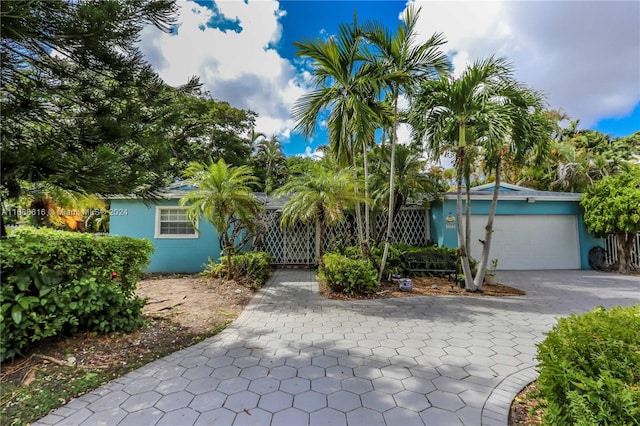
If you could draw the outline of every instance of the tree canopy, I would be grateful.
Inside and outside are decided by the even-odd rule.
[[[1,17],[2,88],[1,105],[3,142],[2,147],[2,185],[10,199],[19,196],[22,182],[45,182],[65,190],[96,194],[125,193],[148,196],[174,179],[190,161],[223,158],[232,163],[248,158],[251,143],[242,136],[253,126],[254,114],[215,100],[201,90],[198,80],[194,78],[177,88],[167,86],[142,57],[135,44],[143,27],[152,24],[162,31],[170,31],[177,11],[175,0],[150,0],[73,2],[64,0],[39,1],[20,1],[2,2]]]
[[[618,249],[618,271],[624,274],[630,270],[631,254],[637,233],[640,232],[640,165],[631,164],[624,167],[624,171],[618,174],[608,176],[588,187],[582,198],[581,203],[585,210],[584,217],[585,224],[590,231],[599,237],[605,237],[611,234],[616,234]]]

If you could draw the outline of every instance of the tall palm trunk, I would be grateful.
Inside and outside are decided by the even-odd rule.
[[[493,232],[493,225],[497,207],[499,191],[501,180],[502,155],[499,155],[497,161],[495,173],[496,179],[490,209],[489,215],[485,229],[485,238],[483,244],[482,254],[480,258],[476,275],[474,279],[474,284],[481,290],[489,261],[489,256]]]
[[[384,250],[381,262],[378,280],[380,283],[385,268],[392,236],[394,214],[395,188],[395,158],[397,130],[398,104],[399,90],[396,86],[393,91],[394,101],[394,112],[391,142],[390,174],[389,181],[389,195],[388,218],[387,227]]]
[[[464,227],[461,222],[462,217],[462,178],[465,173],[464,165],[466,161],[465,155],[466,147],[466,136],[465,134],[466,128],[465,124],[459,124],[459,147],[457,183],[456,195],[457,199],[456,206],[456,211],[458,224],[457,228],[458,242],[458,253],[460,257],[465,281],[465,289],[469,291],[476,291],[477,289],[474,283],[469,260],[469,256],[466,233],[470,230],[466,220]],[[469,213],[469,205],[467,204],[466,208]]]
[[[361,251],[361,253],[364,258],[368,257],[369,250],[367,248],[368,240],[365,240],[364,236],[363,227],[362,215],[361,208],[361,204],[358,200],[355,204],[356,222],[358,236],[358,240]],[[352,145],[354,183],[358,181],[357,164],[357,150],[353,138],[352,136],[351,146]],[[356,196],[356,199],[359,198],[359,189],[357,183],[354,187],[354,192]]]
[[[369,251],[369,243],[371,240],[370,234],[371,232],[370,213],[369,198],[369,189],[368,158],[367,149],[365,145],[363,148],[364,175],[364,183],[365,197],[368,199],[365,203],[365,231],[366,247]],[[370,253],[366,253],[366,256],[369,257]]]

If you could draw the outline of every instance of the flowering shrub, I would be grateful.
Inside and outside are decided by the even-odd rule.
[[[63,334],[70,334],[85,330],[104,332],[119,330],[127,332],[141,326],[141,309],[144,302],[135,295],[136,284],[143,274],[142,269],[148,264],[152,246],[150,242],[126,237],[98,237],[90,235],[45,229],[24,229],[12,233],[0,246],[2,292],[0,296],[0,359],[13,358],[34,343],[45,338]]]

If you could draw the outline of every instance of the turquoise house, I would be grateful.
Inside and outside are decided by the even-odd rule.
[[[137,198],[116,196],[111,198],[110,234],[149,239],[153,244],[155,249],[146,272],[194,273],[202,271],[209,258],[217,260],[220,256],[221,251],[218,235],[211,224],[203,220],[199,220],[196,230],[186,218],[185,214],[186,208],[179,206],[179,199],[190,189],[182,184],[177,184],[168,188],[163,194],[163,199],[151,203]]]
[[[591,247],[603,245],[603,240],[592,236],[587,230],[583,220],[583,212],[579,203],[581,194],[571,193],[540,191],[509,184],[501,184],[496,213],[490,253],[490,257],[499,259],[498,269],[507,270],[572,269],[589,269],[588,254]],[[431,206],[430,216],[431,226],[431,239],[439,245],[450,247],[457,247],[456,193],[447,193],[441,203]],[[494,188],[494,183],[471,188],[471,255],[476,259],[480,257],[489,212]],[[466,203],[463,203],[463,217],[466,211]]]
[[[603,241],[589,234],[584,224],[579,194],[558,192],[538,191],[511,184],[501,184],[493,234],[490,257],[498,259],[498,270],[577,269],[590,269],[588,255],[590,248],[603,245]],[[195,229],[185,216],[185,208],[179,206],[179,200],[191,189],[183,184],[176,184],[166,189],[161,200],[151,202],[124,196],[111,198],[110,234],[150,239],[156,248],[146,272],[192,273],[202,271],[209,258],[217,260],[221,254],[219,238],[212,225],[202,219]],[[431,241],[441,246],[457,247],[456,193],[446,193],[441,202],[425,207],[417,205],[410,207],[398,217],[396,240],[416,245]],[[262,242],[263,249],[270,253],[275,264],[282,265],[295,264],[306,265],[315,263],[315,239],[317,227],[312,226],[281,230],[277,219],[283,204],[282,200],[269,200],[262,198],[266,209],[264,219],[269,225]],[[471,254],[475,259],[480,257],[487,218],[489,213],[494,183],[471,188]],[[335,229],[338,234],[347,232],[346,228]]]

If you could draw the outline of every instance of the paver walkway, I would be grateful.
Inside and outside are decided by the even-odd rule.
[[[499,272],[499,281],[527,290],[527,296],[507,298],[421,297],[354,302],[329,301],[319,296],[314,272],[307,270],[278,270],[264,289],[258,293],[236,322],[215,337],[156,361],[71,402],[39,421],[37,425],[293,425],[470,425],[506,425],[510,402],[519,390],[536,376],[534,365],[535,346],[560,316],[585,311],[597,306],[630,305],[640,303],[640,278],[584,271]]]

